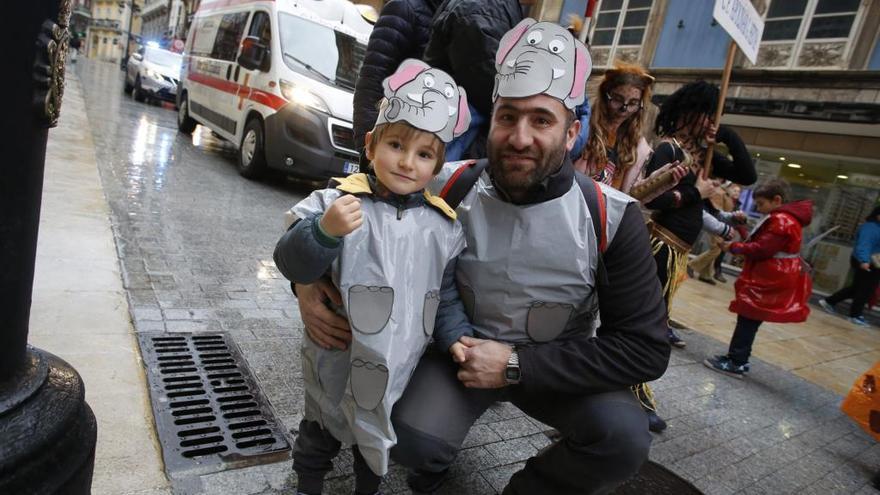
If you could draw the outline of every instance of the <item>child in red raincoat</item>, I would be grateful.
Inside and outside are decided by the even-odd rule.
[[[805,321],[809,313],[808,299],[812,289],[812,282],[799,255],[803,230],[812,220],[812,201],[806,200],[789,202],[791,195],[789,184],[781,179],[771,179],[756,188],[753,194],[757,211],[766,215],[753,230],[744,242],[725,243],[724,249],[735,255],[743,256],[745,260],[742,272],[735,284],[736,297],[728,309],[737,314],[737,322],[729,347],[728,354],[715,356],[705,360],[704,364],[711,369],[739,378],[749,371],[748,361],[758,328],[762,322],[796,323]]]

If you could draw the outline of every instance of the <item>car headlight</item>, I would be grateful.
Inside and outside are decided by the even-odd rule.
[[[158,72],[152,69],[147,68],[146,70],[145,68],[145,74],[150,78],[157,81],[161,81],[163,80],[163,76]]]
[[[329,109],[325,102],[319,97],[307,89],[290,82],[279,80],[282,94],[288,101],[311,108],[320,112],[330,114]]]

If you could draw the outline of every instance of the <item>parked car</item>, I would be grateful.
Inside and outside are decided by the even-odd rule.
[[[181,54],[162,49],[157,46],[146,45],[131,55],[127,65],[124,88],[127,93],[131,93],[136,101],[144,101],[148,98],[176,102],[181,70],[182,58]]]
[[[365,52],[369,34],[327,19],[294,3],[260,0],[235,2],[204,0],[195,16],[184,51],[181,87],[178,97],[178,126],[181,132],[191,133],[198,122],[239,147],[238,169],[241,175],[254,179],[268,168],[279,169],[291,175],[312,179],[324,179],[358,171],[358,160],[352,127],[353,90]]]

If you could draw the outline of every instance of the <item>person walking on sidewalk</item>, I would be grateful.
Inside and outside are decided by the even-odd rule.
[[[703,227],[703,199],[710,196],[718,185],[712,181],[703,179],[701,170],[708,144],[719,142],[726,144],[732,159],[717,151],[712,156],[712,169],[715,177],[748,186],[758,180],[754,165],[743,140],[729,127],[715,125],[711,120],[717,108],[719,92],[718,87],[705,81],[696,81],[680,88],[665,100],[656,118],[655,133],[662,138],[647,164],[645,173],[649,175],[675,161],[689,165],[688,173],[672,188],[646,203],[645,207],[654,211],[650,221],[651,243],[659,278],[669,310],[678,287],[685,278],[689,252]],[[685,347],[685,342],[669,327],[668,339],[675,347]]]
[[[758,329],[762,322],[793,323],[805,321],[810,311],[808,301],[812,288],[812,281],[805,269],[800,253],[803,228],[809,225],[812,219],[812,202],[808,200],[790,201],[791,193],[788,183],[781,179],[771,179],[757,187],[753,194],[757,211],[766,215],[753,230],[745,242],[724,243],[723,249],[731,254],[745,256],[745,262],[742,272],[735,283],[736,296],[729,306],[729,310],[737,314],[737,323],[726,354],[707,358],[703,364],[713,370],[739,378],[749,371],[749,359]]]
[[[819,304],[827,313],[836,314],[834,306],[843,300],[852,299],[849,314],[849,321],[860,326],[868,326],[863,314],[864,307],[880,282],[880,267],[876,266],[872,261],[874,255],[880,253],[880,206],[876,206],[867,217],[865,222],[857,231],[855,246],[850,259],[850,263],[854,271],[852,283],[829,297],[819,300]]]

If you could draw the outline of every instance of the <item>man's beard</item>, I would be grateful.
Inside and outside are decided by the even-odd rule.
[[[549,147],[547,155],[529,148],[522,150],[517,150],[506,144],[496,147],[490,139],[487,144],[489,161],[489,165],[494,182],[509,194],[523,193],[529,191],[559,169],[566,152],[564,137]],[[533,160],[531,163],[510,163],[505,157],[527,158]]]

